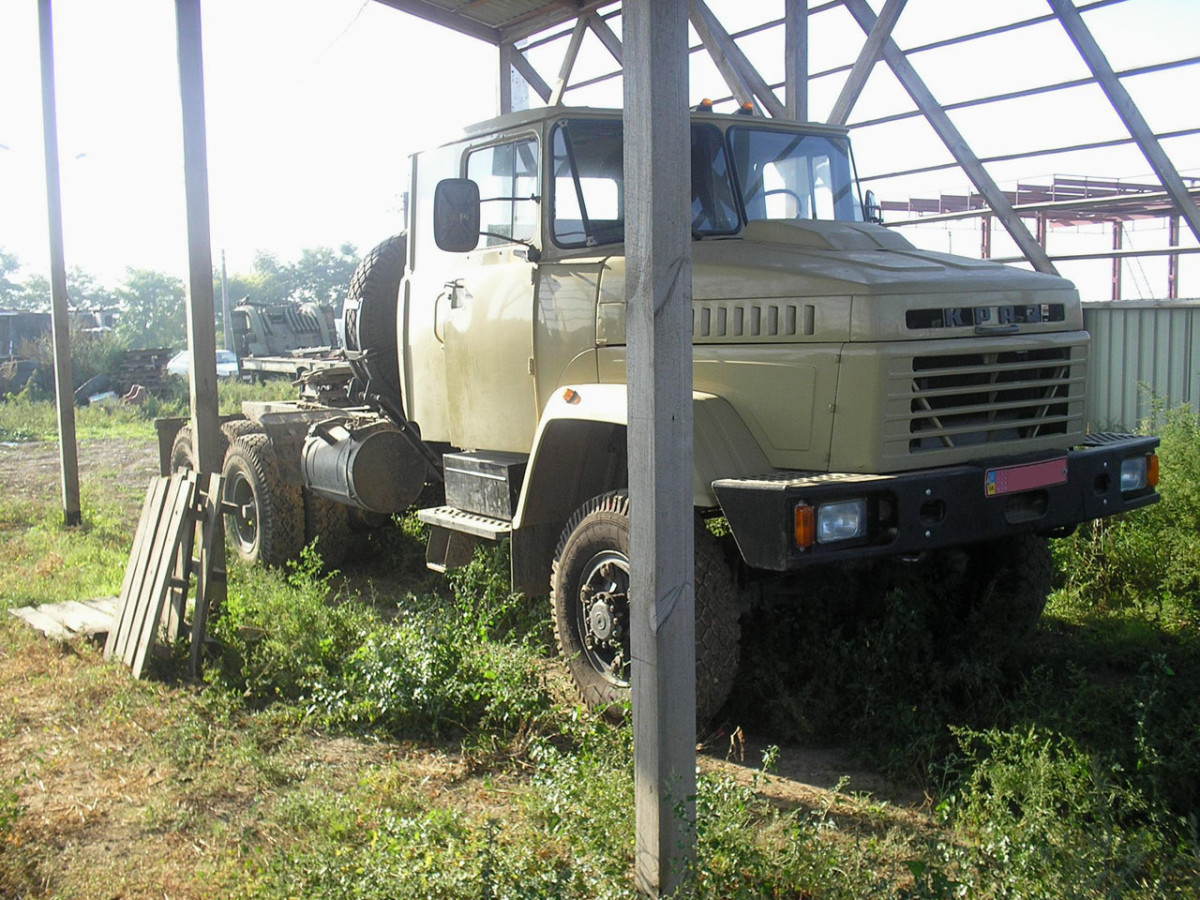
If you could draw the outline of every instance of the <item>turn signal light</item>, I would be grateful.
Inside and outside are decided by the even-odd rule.
[[[1156,488],[1159,481],[1159,460],[1156,454],[1149,454],[1146,459],[1147,463],[1147,475],[1146,473],[1147,486],[1151,488]]]
[[[794,510],[794,534],[796,545],[802,549],[807,549],[815,543],[816,537],[816,523],[815,510],[806,504],[802,503],[796,506]]]

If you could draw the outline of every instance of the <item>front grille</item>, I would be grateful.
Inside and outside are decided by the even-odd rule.
[[[986,444],[1020,442],[1069,433],[1069,400],[1077,398],[1083,390],[1086,363],[1085,354],[1067,346],[1012,351],[931,355],[912,358],[908,412],[909,452],[913,454]]]

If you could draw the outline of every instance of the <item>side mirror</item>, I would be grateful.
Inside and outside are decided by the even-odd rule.
[[[865,197],[865,208],[864,212],[866,221],[877,224],[883,224],[883,217],[882,208],[874,191],[867,189]]]
[[[480,228],[480,198],[478,185],[470,179],[443,179],[436,185],[434,193],[433,227],[435,243],[439,249],[448,252],[467,252],[475,249],[478,244]]]

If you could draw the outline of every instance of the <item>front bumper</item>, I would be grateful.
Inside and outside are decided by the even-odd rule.
[[[893,555],[913,555],[929,550],[981,542],[1027,533],[1048,533],[1157,502],[1159,496],[1153,486],[1123,492],[1119,481],[1123,460],[1152,454],[1159,442],[1157,437],[1101,434],[1088,436],[1083,445],[1064,452],[989,459],[975,463],[886,475],[779,471],[755,478],[718,479],[712,486],[746,563],[755,568],[784,572],[815,563]],[[865,498],[868,522],[863,537],[800,548],[795,541],[794,509],[802,503],[815,508],[827,503]]]

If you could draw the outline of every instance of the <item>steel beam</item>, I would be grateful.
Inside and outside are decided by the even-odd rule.
[[[59,443],[61,494],[64,525],[71,527],[81,525],[81,512],[69,321],[59,168],[51,1],[38,0],[43,123],[50,261],[51,308],[57,424]]]
[[[571,72],[577,59],[582,40],[587,29],[588,16],[581,16],[577,19],[561,64],[559,73],[547,104],[554,107],[562,105],[563,94],[569,81]]]
[[[885,43],[889,40],[896,21],[906,5],[907,0],[887,0],[875,23],[871,28],[866,40],[834,105],[828,121],[829,124],[841,126],[846,124],[850,113],[861,93],[871,72],[879,58]]]
[[[1047,0],[1066,32],[1140,149],[1196,238],[1200,241],[1200,210],[1189,195],[1174,165],[1161,147],[1137,106],[1117,76],[1071,0]]]
[[[885,42],[883,52],[890,67],[918,107],[924,111],[927,119],[978,191],[984,196],[992,212],[1005,228],[1026,258],[1038,271],[1057,274],[1057,270],[1046,253],[1033,238],[1007,199],[970,148],[966,141],[895,43],[890,39]],[[876,16],[865,0],[845,0],[845,7],[868,35],[875,24]]]
[[[738,85],[756,97],[770,116],[777,118],[787,118],[787,112],[770,87],[750,62],[703,0],[691,0],[691,22],[732,90],[738,95]],[[747,102],[739,96],[739,102]]]
[[[1179,255],[1175,253],[1168,256],[1168,299],[1174,300],[1178,298]],[[1173,248],[1179,247],[1180,231],[1180,220],[1178,215],[1173,215],[1168,218],[1168,245]]]
[[[691,286],[690,172],[678,162],[689,159],[687,0],[625,0],[623,29],[626,63],[624,86],[627,340],[628,350],[628,452],[630,511],[632,696],[634,725],[637,888],[656,897],[673,896],[690,874],[695,849],[695,666],[692,459],[693,444]]]
[[[992,163],[1094,149],[1113,147],[1134,143],[1133,138],[1120,138],[1109,140],[1083,143],[1038,150],[1032,150],[1015,153],[996,155],[980,158],[981,163]],[[890,172],[859,176],[859,182],[872,181],[956,168],[957,163],[947,163]],[[1200,134],[1200,127],[1156,134],[1157,139],[1164,140]]]

